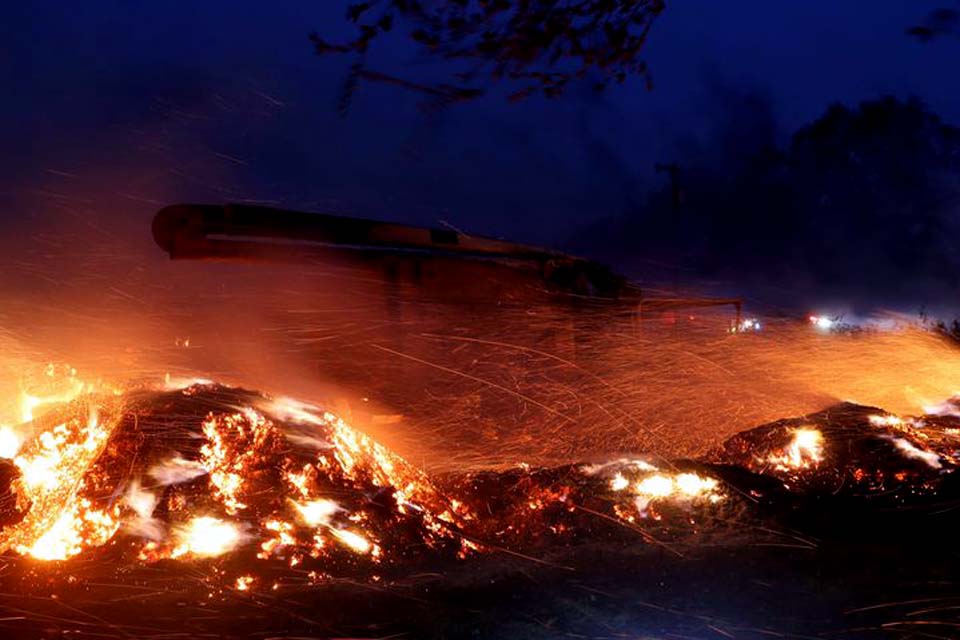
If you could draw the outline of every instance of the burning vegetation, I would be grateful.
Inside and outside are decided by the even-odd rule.
[[[213,385],[200,384],[173,391],[135,389],[123,394],[81,394],[40,418],[8,432],[24,440],[7,465],[7,499],[0,545],[5,549],[40,560],[65,560],[110,544],[120,553],[146,563],[170,559],[212,558],[235,552],[248,554],[264,562],[311,566],[317,576],[339,566],[361,564],[371,570],[384,560],[382,550],[415,544],[453,555],[467,552],[473,545],[456,533],[465,514],[462,506],[447,499],[418,471],[332,414],[289,400],[274,401],[258,395]]]
[[[188,580],[193,598],[222,601],[242,594],[303,594],[339,583],[397,586],[417,571],[453,571],[503,558],[553,567],[573,550],[609,546],[631,554],[648,548],[667,557],[683,558],[701,548],[752,545],[816,547],[816,540],[791,528],[798,513],[855,511],[893,504],[920,509],[956,492],[954,473],[960,442],[960,411],[949,402],[920,417],[902,417],[859,405],[841,404],[819,413],[773,423],[736,435],[701,459],[668,461],[633,457],[541,468],[524,465],[500,471],[467,471],[429,476],[329,411],[316,406],[204,381],[121,388],[77,383],[57,398],[24,396],[26,423],[4,429],[5,457],[0,462],[0,542],[12,569],[2,578],[7,589],[26,595],[77,587],[96,591],[101,581],[162,592]]]
[[[388,312],[373,304],[341,314],[342,295],[310,307],[297,287],[283,292],[262,352],[242,340],[259,325],[237,315],[238,335],[228,337],[217,351],[214,335],[178,326],[172,370],[237,371],[226,378],[297,395],[317,382],[297,369],[281,373],[264,365],[281,349],[319,363],[345,388],[368,391],[381,406],[305,402],[204,379],[163,379],[159,362],[172,348],[145,353],[120,375],[155,381],[120,384],[84,379],[71,367],[55,365],[20,383],[18,402],[0,398],[7,425],[0,427],[0,551],[7,568],[0,578],[1,629],[34,638],[38,633],[163,637],[173,632],[246,636],[283,627],[282,635],[384,636],[394,632],[439,635],[430,625],[506,605],[496,593],[505,582],[525,605],[622,591],[657,586],[681,574],[688,583],[718,568],[753,582],[759,557],[776,565],[796,556],[768,557],[763,553],[822,554],[837,536],[900,536],[907,514],[937,514],[959,494],[955,479],[960,413],[953,400],[937,404],[960,370],[939,337],[916,331],[841,331],[789,318],[731,319],[726,312],[627,309],[600,301],[570,309],[505,301],[472,317],[428,298],[396,299]],[[709,625],[730,632],[736,624],[694,616],[682,630],[693,637]],[[130,601],[159,612],[147,622],[130,619]],[[209,318],[222,320],[225,299],[212,297]],[[860,399],[809,414],[840,396]],[[474,634],[472,629],[447,628],[450,638]],[[925,405],[924,414],[910,417],[904,407]],[[457,615],[433,615],[463,601]],[[501,638],[499,622],[480,633]]]

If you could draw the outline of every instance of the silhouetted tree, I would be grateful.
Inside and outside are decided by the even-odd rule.
[[[812,267],[822,278],[848,278],[855,273],[907,273],[956,281],[960,245],[954,211],[960,199],[960,131],[945,124],[917,99],[902,101],[890,97],[862,103],[857,110],[834,104],[826,114],[794,135],[788,159],[794,196],[808,226],[804,234],[809,242],[814,241],[818,254]]]
[[[960,130],[944,123],[920,101],[886,97],[851,107],[833,104],[820,118],[798,130],[784,148],[771,147],[764,126],[752,131],[734,126],[742,134],[735,140],[722,131],[714,142],[720,149],[698,149],[698,158],[715,157],[715,163],[707,166],[693,158],[685,160],[682,234],[672,237],[669,224],[670,188],[652,191],[645,206],[582,233],[579,249],[590,253],[592,244],[611,256],[645,256],[680,262],[705,274],[725,273],[738,277],[782,277],[785,284],[799,280],[836,291],[908,296],[916,286],[956,288],[960,283],[960,143]],[[762,121],[762,103],[742,106]],[[749,158],[741,156],[745,148],[754,150]]]
[[[356,38],[336,44],[315,33],[310,36],[317,54],[355,54],[340,106],[346,110],[352,93],[360,79],[391,83],[426,94],[432,107],[443,106],[475,98],[484,92],[483,84],[491,80],[509,81],[517,86],[509,98],[517,101],[537,93],[550,97],[561,96],[572,81],[590,81],[598,90],[636,74],[650,82],[647,66],[639,57],[654,20],[666,8],[663,0],[372,0],[349,5],[346,18],[357,26]],[[419,83],[367,69],[364,56],[378,38],[399,27],[429,55],[463,66],[454,75],[456,83]]]
[[[958,26],[960,26],[960,13],[954,9],[944,8],[937,8],[929,13],[922,22],[907,29],[906,33],[922,42],[929,42],[940,36],[956,34]]]

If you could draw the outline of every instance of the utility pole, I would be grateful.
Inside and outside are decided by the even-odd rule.
[[[676,162],[670,163],[655,163],[655,169],[657,173],[667,173],[670,179],[672,210],[670,224],[672,249],[674,253],[670,260],[674,263],[673,276],[673,288],[675,293],[679,291],[679,264],[680,258],[678,254],[680,249],[680,225],[679,212],[682,196],[679,178],[680,172],[680,167]],[[676,324],[673,329],[676,330]]]
[[[657,173],[667,173],[670,179],[672,202],[673,211],[675,216],[679,211],[680,205],[682,201],[682,191],[680,186],[679,175],[681,170],[679,165],[675,163],[655,163],[655,169]]]

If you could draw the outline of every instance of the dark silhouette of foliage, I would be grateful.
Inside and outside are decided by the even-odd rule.
[[[929,42],[942,36],[955,34],[960,23],[960,13],[954,9],[944,8],[939,8],[930,12],[921,24],[915,25],[907,29],[906,33],[922,42]]]
[[[692,158],[684,162],[684,201],[676,213],[669,185],[650,193],[646,204],[581,235],[583,251],[589,253],[591,244],[623,260],[636,255],[678,263],[705,275],[726,273],[744,283],[761,264],[763,277],[779,276],[785,284],[799,282],[833,291],[909,297],[921,287],[960,287],[960,221],[955,214],[960,204],[960,130],[944,123],[920,101],[888,97],[851,107],[833,104],[820,118],[798,130],[784,148],[772,145],[768,132],[760,125],[752,131],[736,125],[736,140],[726,130],[719,132],[714,164],[706,166]],[[764,120],[762,104],[741,106],[755,123]],[[712,149],[697,152],[701,159]],[[747,157],[741,155],[744,149],[753,149]]]
[[[665,9],[664,0],[373,0],[351,4],[345,17],[356,26],[357,36],[351,40],[334,44],[315,32],[310,37],[318,54],[353,54],[358,58],[352,67],[340,107],[345,110],[359,79],[387,82],[423,93],[435,107],[471,100],[483,94],[483,83],[492,80],[508,81],[517,85],[509,99],[518,101],[535,94],[553,97],[561,96],[572,81],[590,81],[599,90],[638,74],[650,82],[647,66],[639,57],[655,18]],[[366,69],[365,55],[379,37],[402,27],[427,55],[463,65],[455,75],[456,83],[422,84]]]
[[[808,230],[807,237],[817,239],[820,253],[816,272],[824,279],[846,279],[857,271],[878,273],[906,273],[942,279],[955,285],[958,263],[957,227],[952,212],[960,199],[960,131],[944,123],[918,100],[901,101],[889,98],[860,104],[859,110],[835,105],[824,116],[795,134],[789,155],[790,171],[796,183],[793,190],[801,211],[809,212],[807,220],[825,226],[820,230]]]

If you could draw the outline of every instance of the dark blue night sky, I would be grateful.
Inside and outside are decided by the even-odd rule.
[[[683,0],[668,3],[646,50],[656,87],[649,93],[638,80],[598,96],[584,89],[555,102],[537,98],[515,106],[492,96],[429,120],[417,111],[418,96],[394,87],[363,85],[346,120],[336,114],[337,96],[350,59],[316,57],[306,36],[315,29],[330,37],[345,31],[342,2],[92,2],[34,3],[8,7],[0,31],[0,67],[4,88],[0,197],[7,226],[67,206],[81,212],[104,207],[145,224],[158,204],[179,200],[219,201],[248,199],[297,207],[432,224],[442,220],[465,230],[561,245],[586,222],[622,212],[664,179],[652,172],[653,162],[719,152],[707,142],[743,94],[767,96],[777,137],[785,138],[836,100],[851,104],[883,94],[917,95],[948,122],[960,123],[960,98],[953,69],[960,47],[955,36],[921,44],[903,33],[940,2],[798,2]],[[388,42],[371,57],[371,66],[415,76],[435,72],[411,47]]]

